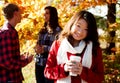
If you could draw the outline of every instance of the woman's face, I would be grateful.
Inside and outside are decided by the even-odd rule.
[[[47,9],[45,9],[44,18],[45,18],[45,22],[49,22],[50,18],[50,11]]]
[[[86,38],[87,34],[87,28],[88,30],[87,26],[88,26],[86,21],[84,19],[80,19],[74,23],[71,29],[71,34],[74,39],[78,41],[79,41]]]

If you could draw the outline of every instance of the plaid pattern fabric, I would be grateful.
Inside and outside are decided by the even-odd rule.
[[[45,49],[44,50],[45,52],[49,52],[51,46],[53,42],[56,38],[56,36],[60,33],[61,29],[62,28],[57,27],[56,30],[51,33],[47,31],[44,33],[39,33],[39,36],[38,41],[39,45],[45,45]]]
[[[45,46],[44,49],[44,53],[43,53],[39,55],[43,55],[44,56],[40,56],[45,60],[43,61],[47,61],[44,59],[47,59],[50,48],[54,40],[55,40],[62,29],[59,27],[57,27],[52,33],[48,32],[47,29],[43,32],[39,32],[39,35],[37,43],[40,45],[44,45]],[[40,62],[41,61],[36,62],[39,64]],[[38,60],[40,58],[39,56]],[[37,54],[36,57],[37,59]],[[45,63],[47,62],[42,62]]]
[[[0,31],[0,83],[21,83],[23,79],[22,72],[21,73],[21,68],[26,65],[27,65],[28,61],[26,60],[20,60],[20,52],[19,45],[18,34],[16,30],[8,23],[5,23],[1,30]]]

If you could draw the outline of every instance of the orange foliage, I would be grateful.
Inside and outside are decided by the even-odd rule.
[[[29,50],[24,48],[29,47],[25,45],[34,46],[35,44],[36,39],[37,41],[38,32],[43,25],[44,22],[43,15],[44,10],[43,10],[46,5],[48,5],[48,0],[6,0],[6,1],[18,4],[23,13],[22,15],[22,19],[21,23],[19,23],[16,27],[17,30],[19,34],[21,49],[22,52],[27,51]],[[51,5],[56,7],[58,11],[59,17],[59,21],[61,26],[62,26],[63,28],[66,23],[71,17],[74,13],[80,10],[89,8],[89,7],[93,6],[93,7],[97,5],[101,5],[106,3],[106,0],[74,0],[75,1],[71,0],[53,0],[52,2],[51,0]],[[28,43],[27,41],[31,41],[30,44],[27,44]],[[33,49],[33,47],[30,48]],[[32,44],[33,45],[29,45],[31,44]],[[114,1],[116,0],[112,0]],[[108,1],[110,0],[107,0]]]
[[[110,60],[115,61],[115,55],[109,55],[108,58]]]
[[[18,32],[20,41],[21,53],[25,52],[29,52],[33,54],[34,54],[34,46],[35,46],[38,34],[38,32],[43,25],[44,22],[43,15],[44,10],[43,10],[46,5],[48,5],[48,0],[5,0],[9,2],[15,3],[20,6],[20,8],[22,11],[23,12],[22,17],[21,23],[19,23],[16,27],[16,28]],[[109,3],[115,3],[118,1],[116,0],[52,0],[51,5],[56,7],[58,11],[60,25],[61,25],[63,28],[66,23],[71,17],[76,12],[83,9],[86,9],[92,6],[93,7],[95,7],[97,5],[101,5]],[[4,19],[2,14],[0,11],[0,25],[1,27],[4,21]],[[115,60],[115,56],[113,55],[112,55],[108,58],[111,60]],[[114,24],[110,26],[114,26],[117,24]],[[111,49],[115,51],[117,50],[115,49]],[[1,6],[0,9],[1,11]],[[29,81],[28,83],[30,83]],[[111,1],[113,2],[110,2]]]

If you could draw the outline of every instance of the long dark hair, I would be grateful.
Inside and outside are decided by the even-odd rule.
[[[58,13],[56,8],[51,6],[47,6],[44,8],[45,10],[48,9],[49,10],[50,16],[49,24],[50,28],[54,31],[57,27],[61,28],[58,21]],[[44,28],[40,31],[42,32],[46,31],[46,27],[48,23],[45,22],[44,24]]]
[[[84,10],[82,11],[77,12],[73,17],[72,17],[64,28],[60,36],[60,40],[61,40],[66,37],[68,38],[72,36],[71,35],[70,32],[73,25],[76,21],[77,20],[82,19],[86,20],[86,21],[88,25],[88,28],[87,26],[88,30],[87,33],[88,31],[87,36],[84,40],[86,43],[90,41],[94,42],[93,43],[93,46],[99,46],[98,37],[97,27],[95,18],[94,18],[93,14],[92,14],[89,12]],[[73,39],[70,39],[70,41],[73,41]]]

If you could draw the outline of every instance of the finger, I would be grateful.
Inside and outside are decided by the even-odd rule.
[[[23,53],[26,54],[26,52]]]

